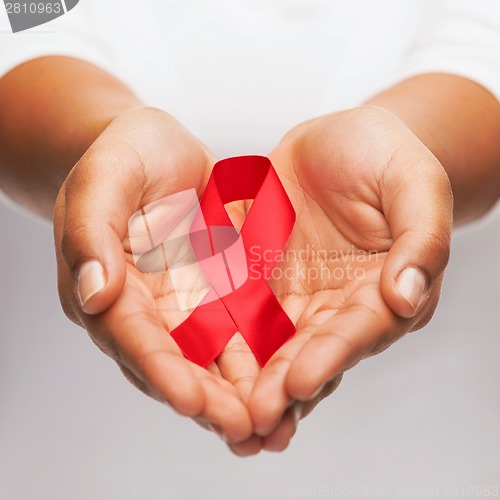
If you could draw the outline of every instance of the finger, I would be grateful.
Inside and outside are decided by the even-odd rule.
[[[243,401],[247,401],[253,387],[256,379],[260,371],[260,367],[253,353],[244,339],[238,331],[230,340],[216,361],[222,377],[233,385],[238,391]]]
[[[147,387],[147,393],[156,399],[167,403],[175,410],[183,415],[192,416],[202,413],[205,403],[205,397],[203,387],[178,347],[165,330],[162,324],[152,311],[143,313],[134,310],[124,314],[124,300],[120,297],[104,316],[100,316],[94,319],[87,318],[86,325],[92,335],[98,337],[97,342],[103,342],[102,337],[109,337],[107,343],[112,343],[117,354],[119,363],[123,365],[143,384]]]
[[[237,442],[248,438],[252,432],[252,423],[247,410],[235,391],[219,382],[211,373],[187,361],[175,343],[165,331],[160,323],[144,316],[132,315],[126,319],[122,317],[119,335],[114,331],[114,341],[122,363],[148,388],[146,392],[137,381],[134,385],[138,386],[145,392],[170,406],[181,415],[201,417],[219,430],[218,434],[230,442]]]
[[[401,336],[408,329],[408,321],[393,314],[380,295],[377,279],[357,290],[351,295],[342,309],[317,328],[293,360],[286,376],[285,384],[287,393],[292,398],[304,401],[310,400],[319,394],[325,384],[354,365],[362,359],[376,352],[380,345],[387,345]]]
[[[286,449],[288,446],[297,429],[298,423],[302,410],[302,403],[296,402],[286,411],[281,421],[271,434],[263,438],[263,449],[267,451],[276,452],[280,452]]]
[[[219,368],[215,362],[216,361],[213,361],[206,367],[207,371],[208,371],[214,375],[220,377],[218,378],[222,378],[222,376]]]
[[[256,381],[247,403],[248,408],[254,425],[255,432],[262,436],[267,436],[274,430],[281,420],[285,411],[293,402],[286,390],[285,383],[287,373],[293,360],[304,344],[308,341],[310,334],[304,329],[285,344],[276,352],[261,371]]]
[[[219,382],[216,377],[203,368],[196,365],[191,365],[196,376],[204,392],[204,405],[202,410],[198,415],[209,422],[219,436],[228,443],[238,443],[246,440],[252,436],[253,428],[250,416],[246,407],[237,394]]]
[[[169,404],[163,399],[158,399],[157,395],[151,392],[149,386],[140,379],[129,369],[123,365],[118,362],[117,364],[122,373],[129,382],[137,389],[142,392],[146,395],[162,403]]]
[[[228,447],[236,456],[244,457],[258,454],[262,449],[262,438],[255,434],[243,441],[238,443],[228,443]]]
[[[415,316],[427,301],[429,293],[435,283],[440,284],[443,272],[448,261],[452,226],[452,197],[450,183],[446,173],[435,157],[421,144],[411,146],[411,151],[404,147],[397,151],[387,166],[381,189],[382,207],[390,226],[393,243],[383,266],[381,278],[381,290],[385,300],[396,314],[408,318]],[[420,158],[417,163],[408,165],[408,158]]]
[[[119,357],[119,362],[124,365],[140,380],[148,386],[148,392],[158,399],[165,402],[182,415],[200,417],[220,429],[220,433],[225,435],[228,441],[235,442],[247,439],[252,433],[252,424],[248,411],[235,390],[228,382],[218,378],[206,370],[186,360],[176,343],[167,332],[152,304],[148,302],[146,290],[142,289],[142,283],[129,273],[127,285],[117,301],[105,314],[94,317],[87,317],[87,322],[94,334],[102,338],[109,336]]]
[[[230,442],[227,435],[219,425],[211,423],[202,416],[198,416],[191,418],[195,423],[204,429],[217,435],[221,440],[225,442],[228,446],[236,455],[245,456],[256,454],[262,449],[260,437],[253,435],[241,441],[235,442],[236,441]]]
[[[300,419],[302,419],[309,415],[320,402],[324,399],[332,394],[338,387],[343,377],[343,374],[340,374],[330,381],[325,384],[320,393],[308,401],[303,402],[301,408]]]
[[[236,332],[227,344],[222,352],[215,361],[222,377],[236,387],[243,401],[247,401],[256,379],[260,371],[260,367],[253,353],[245,340],[239,332]],[[237,201],[226,205],[226,210],[229,215],[234,226],[239,230],[244,222],[247,206],[247,202]]]
[[[334,314],[331,310],[320,310],[302,324],[302,317],[296,325],[301,325],[297,333],[275,353],[262,370],[255,382],[255,386],[247,403],[254,424],[255,432],[263,436],[267,436],[274,430],[281,420],[286,409],[291,405],[293,400],[286,391],[285,382],[288,370],[293,360],[309,339],[315,329]]]

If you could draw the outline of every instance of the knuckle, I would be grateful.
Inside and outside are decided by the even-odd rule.
[[[119,363],[117,363],[120,369],[127,380],[135,387],[140,391],[146,395],[154,399],[158,399],[156,395],[152,393],[152,392],[149,386],[132,373],[133,372],[123,365]]]
[[[61,253],[64,259],[69,266],[72,274],[77,263],[74,262],[76,256],[75,254],[78,243],[85,239],[88,234],[88,224],[80,223],[64,229],[61,240]]]
[[[265,369],[268,374],[277,376],[281,376],[286,373],[290,367],[292,363],[293,359],[287,357],[283,355],[280,355],[275,357],[266,365]]]
[[[72,292],[72,288],[67,273],[63,270],[59,269],[58,274],[58,293],[62,309],[67,318],[75,324],[83,328],[83,324],[77,313],[77,309],[75,306],[75,300]]]
[[[337,375],[332,379],[326,383],[320,394],[316,397],[320,400],[325,398],[329,396],[337,389],[341,382],[343,377],[343,373],[341,373]]]
[[[71,301],[60,294],[60,301],[62,309],[67,318],[72,322],[78,326],[83,327],[83,325],[75,310]]]
[[[254,383],[256,379],[256,375],[239,375],[232,380],[233,385],[237,386],[238,385],[252,384]]]
[[[433,259],[437,259],[441,269],[445,267],[449,260],[450,254],[450,239],[451,235],[449,231],[438,228],[428,232],[425,238],[425,245],[431,254]]]
[[[240,354],[250,354],[251,352],[247,343],[243,340],[238,340],[227,344],[222,354],[225,356],[229,355]]]
[[[123,364],[123,361],[121,357],[118,349],[114,341],[110,337],[106,337],[102,336],[98,337],[94,335],[89,332],[89,335],[93,343],[97,346],[99,350],[119,364]]]
[[[440,289],[440,284],[432,289],[431,293],[425,308],[420,317],[416,322],[408,331],[412,333],[420,330],[427,326],[433,317],[439,301]]]

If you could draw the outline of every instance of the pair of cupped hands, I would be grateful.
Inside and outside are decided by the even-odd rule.
[[[279,451],[287,448],[300,420],[337,388],[344,372],[366,357],[379,353],[407,332],[421,328],[429,321],[437,304],[449,250],[452,221],[452,197],[448,176],[436,158],[394,114],[376,106],[365,106],[312,119],[290,130],[269,156],[296,211],[297,220],[285,251],[313,250],[315,255],[342,255],[348,258],[305,258],[293,263],[296,272],[273,273],[269,284],[296,327],[296,335],[282,346],[262,369],[240,334],[236,333],[220,356],[205,369],[187,360],[169,334],[180,320],[165,304],[174,294],[164,275],[141,273],[135,268],[127,243],[128,220],[142,207],[174,193],[195,187],[200,198],[215,161],[211,151],[169,114],[154,108],[137,108],[126,111],[113,120],[71,170],[62,187],[56,203],[54,218],[60,299],[69,319],[84,327],[99,348],[116,361],[128,380],[147,394],[219,435],[237,455],[252,455],[262,450]],[[225,206],[236,226],[241,225],[250,205],[245,201]]]

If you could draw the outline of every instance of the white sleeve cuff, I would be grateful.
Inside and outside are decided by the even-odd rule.
[[[395,75],[397,81],[425,73],[449,73],[459,75],[474,81],[483,86],[499,99],[500,97],[500,6],[497,0],[435,0],[429,2],[414,43],[407,55],[406,59]]]

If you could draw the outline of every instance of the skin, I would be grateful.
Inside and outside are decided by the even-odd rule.
[[[172,291],[165,279],[140,273],[134,268],[126,243],[128,218],[143,206],[168,194],[195,186],[200,196],[215,160],[209,150],[169,114],[143,106],[128,88],[104,71],[85,62],[63,57],[43,57],[17,67],[0,80],[0,186],[11,198],[45,217],[53,217],[61,302],[68,317],[85,328],[96,345],[117,362],[127,378],[141,390],[220,435],[237,455],[251,455],[263,449],[278,451],[286,448],[300,420],[337,387],[344,372],[365,357],[378,353],[407,332],[424,326],[436,307],[448,255],[452,222],[461,223],[479,217],[495,203],[500,193],[500,104],[485,88],[458,76],[438,74],[421,75],[399,84],[372,98],[365,106],[316,118],[293,128],[269,155],[299,215],[287,249],[337,250],[360,256],[377,251],[355,266],[363,272],[355,277],[349,274],[348,262],[296,262],[307,277],[319,266],[331,272],[334,278],[304,279],[304,273],[269,282],[298,331],[261,370],[240,335],[235,335],[219,358],[206,371],[186,360],[171,337],[165,334],[184,318],[165,309]],[[78,269],[87,261],[100,260],[105,270],[105,288],[82,305],[78,292]],[[425,278],[424,296],[417,304],[404,300],[396,285],[400,272],[408,267],[420,270]],[[227,208],[238,226],[243,221],[249,206],[242,202]],[[277,268],[284,270],[290,261]]]

